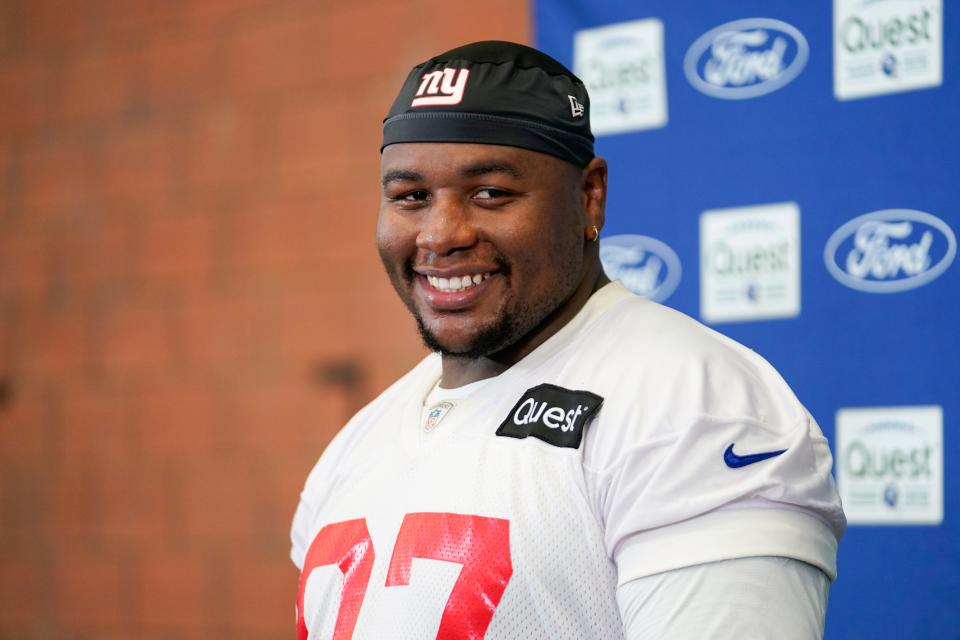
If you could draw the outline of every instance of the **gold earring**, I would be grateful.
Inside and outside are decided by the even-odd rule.
[[[593,236],[591,239],[592,242],[597,242],[599,239],[599,231],[598,226],[594,225],[592,226],[593,232]]]

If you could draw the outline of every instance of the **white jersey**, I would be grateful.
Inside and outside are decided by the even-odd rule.
[[[432,354],[358,413],[331,443],[308,478],[292,525],[292,559],[302,571],[298,601],[300,638],[388,638],[609,639],[623,637],[616,596],[617,586],[637,578],[706,562],[756,556],[780,556],[809,562],[834,579],[836,546],[846,524],[830,472],[833,458],[819,428],[773,368],[755,353],[679,313],[629,293],[620,283],[611,283],[593,295],[576,317],[520,362],[429,420],[425,437],[423,403],[441,375],[440,357]]]

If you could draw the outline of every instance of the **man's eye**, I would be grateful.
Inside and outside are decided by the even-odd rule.
[[[406,192],[400,192],[395,195],[389,193],[385,194],[386,199],[399,206],[409,207],[410,206],[419,206],[430,199],[430,193],[425,190],[419,189]]]
[[[397,199],[411,202],[416,201],[424,201],[428,199],[429,195],[427,191],[423,190],[417,190],[404,194]]]
[[[495,188],[484,188],[479,190],[475,193],[474,198],[482,200],[489,200],[511,196],[510,192]]]

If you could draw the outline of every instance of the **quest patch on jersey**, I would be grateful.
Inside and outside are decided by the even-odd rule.
[[[523,439],[531,436],[558,447],[579,448],[582,439],[583,429],[603,403],[603,398],[591,392],[570,390],[554,385],[545,383],[527,390],[510,412],[498,429],[495,435]]]

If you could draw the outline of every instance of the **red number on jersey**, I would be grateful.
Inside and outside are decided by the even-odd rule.
[[[461,564],[462,569],[446,603],[437,634],[437,640],[475,640],[484,636],[513,571],[509,543],[509,520],[448,513],[412,513],[405,516],[397,536],[386,579],[386,587],[409,585],[412,558],[436,559]],[[334,640],[348,640],[352,637],[369,579],[375,555],[365,520],[359,519],[327,525],[319,532],[307,552],[300,579],[297,603],[299,640],[306,640],[308,635],[303,612],[306,581],[311,571],[318,566],[337,564],[345,577],[343,591],[333,636]]]
[[[463,567],[447,601],[441,620],[437,636],[438,640],[480,639],[484,636],[503,593],[512,575],[512,567],[509,545],[509,520],[448,513],[412,513],[405,516],[396,540],[386,579],[386,586],[407,585],[410,580],[410,571],[413,557],[441,560],[461,564]]]
[[[352,636],[359,612],[366,590],[375,557],[374,549],[364,518],[327,525],[322,528],[311,544],[306,554],[298,588],[297,605],[298,640],[307,640],[308,632],[304,617],[304,596],[307,579],[314,568],[325,565],[336,564],[345,577],[339,609],[333,636],[334,640],[349,640]]]

